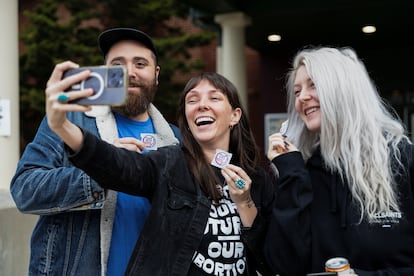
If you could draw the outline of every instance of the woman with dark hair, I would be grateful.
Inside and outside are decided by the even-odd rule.
[[[151,201],[152,208],[130,260],[126,275],[257,275],[258,271],[263,275],[269,275],[262,253],[264,232],[275,198],[273,178],[258,166],[259,154],[247,118],[240,103],[237,90],[225,77],[215,73],[204,73],[191,79],[187,84],[181,96],[178,111],[178,123],[182,136],[182,145],[163,147],[145,154],[120,149],[99,140],[85,130],[81,129],[66,119],[65,111],[84,111],[90,108],[59,100],[60,92],[86,76],[78,75],[69,80],[61,81],[62,71],[71,68],[70,63],[55,67],[46,90],[46,107],[49,126],[65,143],[73,163],[95,179],[102,187],[146,197]],[[87,90],[66,93],[70,100],[88,96],[93,92]],[[145,148],[144,144],[137,140],[136,145],[138,152]]]
[[[188,164],[195,177],[201,185],[201,188],[214,199],[218,200],[221,196],[217,188],[216,180],[214,176],[216,173],[214,168],[210,164],[204,155],[206,148],[199,144],[195,136],[197,132],[190,127],[197,127],[188,122],[186,116],[186,103],[189,107],[194,106],[198,109],[197,100],[195,102],[192,97],[198,98],[197,95],[191,96],[181,97],[178,108],[178,123],[182,136],[183,142],[187,146],[183,147]],[[238,123],[228,125],[229,131],[224,130],[230,134],[228,145],[228,151],[232,153],[232,160],[242,168],[250,175],[255,173],[257,164],[259,159],[259,154],[253,134],[251,131],[247,117],[244,112],[240,112],[240,117]],[[223,77],[215,73],[203,73],[189,80],[184,89],[184,96],[195,88],[200,82],[207,82],[212,86],[224,94],[233,109],[242,109],[237,90],[233,84]],[[211,154],[215,153],[216,148],[211,148]],[[207,125],[210,121],[203,123]]]

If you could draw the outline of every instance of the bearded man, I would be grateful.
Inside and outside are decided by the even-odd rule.
[[[150,204],[147,199],[103,189],[92,179],[82,171],[72,166],[68,160],[64,150],[64,144],[49,128],[44,118],[34,139],[26,148],[18,164],[16,173],[12,180],[10,190],[18,209],[24,213],[39,215],[39,219],[32,234],[29,275],[123,275],[133,249],[150,208]],[[94,106],[91,111],[84,114],[76,112],[67,115],[70,120],[116,146],[139,152],[145,152],[145,145],[138,147],[136,140],[141,140],[141,134],[155,134],[158,147],[179,143],[180,136],[176,127],[168,123],[152,103],[157,89],[160,70],[157,52],[152,40],[148,35],[139,30],[127,28],[114,28],[102,32],[98,38],[98,45],[105,59],[105,65],[124,65],[127,69],[129,82],[127,99],[122,106]]]

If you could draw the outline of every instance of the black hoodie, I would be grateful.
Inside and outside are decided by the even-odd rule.
[[[301,263],[297,263],[296,253],[290,265],[279,266],[279,261],[274,259],[269,248],[265,249],[275,272],[285,275],[304,275],[310,272],[321,272],[325,270],[324,265],[329,258],[336,257],[344,257],[348,259],[351,266],[359,276],[378,275],[414,275],[414,185],[412,177],[414,170],[414,146],[406,144],[400,152],[403,156],[402,161],[406,169],[405,173],[401,171],[397,177],[400,207],[400,212],[390,212],[378,214],[377,220],[373,223],[368,223],[364,220],[360,223],[360,210],[358,206],[353,200],[348,185],[343,183],[338,175],[330,173],[325,167],[319,150],[316,151],[306,164],[312,182],[312,203],[303,205],[302,214],[308,214],[310,208],[311,219],[302,221],[310,222],[291,229],[291,237],[297,239],[299,230],[303,238],[302,242],[303,248],[296,247],[287,251],[300,250],[309,256]],[[284,224],[284,217],[274,215],[267,238],[271,239],[277,234],[278,228],[274,226]],[[279,169],[280,177],[284,177],[285,171],[280,169],[289,157],[285,154],[272,161]],[[279,239],[277,244],[271,243],[275,250],[283,251],[285,247],[291,247],[291,243],[285,239]],[[295,169],[291,168],[286,173],[304,173],[303,161],[300,160],[294,163]],[[282,192],[297,192],[298,188],[291,187],[291,189]],[[301,266],[308,269],[302,270],[296,269]],[[296,268],[287,271],[286,267]],[[304,181],[296,184],[303,185]],[[278,206],[280,210],[285,206]]]

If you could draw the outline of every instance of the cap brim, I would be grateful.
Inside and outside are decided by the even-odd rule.
[[[110,48],[116,43],[123,40],[134,40],[141,43],[153,52],[157,58],[157,52],[151,38],[143,32],[135,29],[129,28],[114,28],[105,31],[100,34],[98,38],[98,45],[101,52],[106,56]]]

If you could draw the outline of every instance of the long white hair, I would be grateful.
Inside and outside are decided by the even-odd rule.
[[[401,167],[400,154],[398,144],[403,140],[410,142],[404,131],[402,123],[394,116],[390,112],[380,97],[376,88],[371,80],[363,63],[358,58],[355,52],[349,48],[331,48],[323,47],[302,50],[295,56],[292,69],[288,75],[287,87],[289,125],[287,136],[301,151],[306,161],[320,143],[322,156],[328,169],[333,172],[337,172],[347,183],[355,201],[360,206],[361,214],[361,220],[365,217],[372,222],[378,212],[399,211],[398,194],[391,163],[396,161]],[[321,133],[313,133],[308,130],[294,108],[295,100],[293,85],[297,69],[304,65],[316,88],[320,103],[321,119]]]

